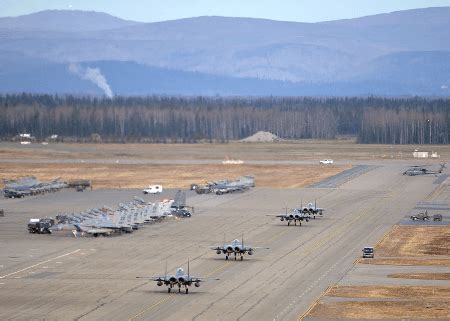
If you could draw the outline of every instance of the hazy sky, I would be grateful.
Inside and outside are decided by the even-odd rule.
[[[146,22],[161,21],[189,17],[208,15],[249,17],[306,22],[312,22],[342,19],[415,8],[419,8],[443,6],[450,6],[450,0],[318,0],[127,0],[11,0],[0,0],[0,16],[16,16],[49,9],[72,9],[102,11],[126,19]]]

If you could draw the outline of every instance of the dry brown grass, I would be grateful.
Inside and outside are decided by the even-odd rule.
[[[0,163],[0,178],[14,178],[28,175],[32,175],[43,181],[47,181],[60,176],[63,180],[82,179],[91,180],[95,188],[141,188],[150,184],[161,184],[167,188],[184,188],[189,187],[191,183],[203,183],[207,181],[225,179],[233,179],[243,175],[255,175],[257,187],[288,188],[302,187],[320,181],[325,178],[336,174],[351,167],[349,166],[336,166],[324,167],[309,165],[241,165],[237,166],[223,165],[144,165],[122,164],[92,164],[82,163],[52,164],[38,163],[34,164],[20,163]]]
[[[364,319],[439,319],[447,320],[450,319],[450,301],[440,301],[411,300],[409,301],[372,301],[364,302],[350,301],[331,303],[327,304],[321,303],[315,306],[308,316],[323,319],[329,319],[333,320],[340,319],[355,319],[359,320]]]
[[[375,286],[335,286],[324,294],[329,297],[349,298],[349,301],[341,301],[328,303],[322,301],[309,312],[308,317],[313,317],[321,319],[354,319],[358,320],[365,319],[450,319],[450,287],[422,286],[404,286],[379,285]],[[423,266],[443,266],[450,267],[450,259],[448,259],[450,243],[450,226],[395,226],[379,243],[376,247],[376,259],[358,259],[358,263],[378,265]],[[450,280],[450,273],[398,273],[389,275],[387,277],[428,280]],[[390,283],[386,277],[386,284]]]
[[[377,245],[376,250],[377,256],[386,257],[415,257],[435,255],[450,255],[450,226],[397,226]]]
[[[38,160],[47,159],[68,159],[72,158],[71,153],[63,151],[58,151],[50,149],[48,150],[40,148],[41,149],[29,149],[23,150],[12,148],[0,148],[0,159],[34,159]]]
[[[299,141],[276,143],[240,143],[234,142],[227,144],[73,144],[51,143],[46,146],[35,144],[23,146],[17,143],[0,143],[0,158],[30,157],[35,158],[72,158],[89,159],[93,158],[116,159],[136,158],[141,159],[180,159],[189,160],[214,159],[221,160],[227,157],[245,160],[318,160],[322,158],[346,159],[409,159],[413,162],[412,151],[418,146],[404,145],[367,145],[357,144],[352,141],[346,140],[299,140]],[[428,146],[429,150],[437,151],[441,155],[441,159],[450,159],[450,146],[446,145]],[[433,161],[428,159],[427,163]],[[435,163],[440,162],[436,159]]]
[[[439,259],[429,258],[425,259],[413,258],[377,258],[373,259],[361,259],[356,262],[364,264],[383,265],[408,266],[441,266],[450,267],[450,259]]]
[[[450,300],[450,288],[446,287],[418,286],[334,286],[327,294],[327,296],[350,298],[373,298],[382,299],[387,298],[418,299]]]
[[[450,280],[450,273],[398,273],[394,274],[389,274],[388,277],[393,278],[411,279],[428,280]]]
[[[420,286],[335,286],[325,293],[329,297],[336,297],[354,299],[367,299],[363,301],[356,300],[327,303],[318,303],[307,316],[323,319],[435,319],[445,319],[450,317],[450,287]]]

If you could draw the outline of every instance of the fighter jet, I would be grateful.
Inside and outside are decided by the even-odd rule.
[[[255,249],[268,249],[270,248],[262,247],[256,247],[248,246],[244,245],[244,239],[242,235],[242,242],[237,239],[233,240],[230,244],[225,244],[225,239],[222,246],[219,246],[211,247],[212,250],[215,250],[218,255],[222,254],[222,253],[226,255],[224,259],[228,260],[230,255],[234,253],[234,257],[235,261],[239,255],[241,261],[243,260],[243,256],[244,254],[253,255]]]
[[[446,168],[446,164],[444,163],[439,165],[441,166],[440,167],[438,171],[433,171],[426,168],[429,165],[417,166],[411,166],[410,168],[403,172],[403,175],[411,176],[426,175],[437,175],[443,172],[444,168]]]
[[[50,182],[41,182],[33,176],[28,177],[24,177],[14,180],[4,180],[4,189],[5,197],[14,198],[21,198],[25,196],[32,195],[43,194],[60,190],[68,185],[60,181],[60,178],[56,178]]]
[[[325,209],[323,208],[318,208],[317,205],[317,201],[315,200],[314,204],[311,202],[306,205],[308,206],[303,207],[301,204],[301,208],[296,210],[298,210],[302,212],[302,213],[310,216],[311,217],[312,215],[315,220],[317,214],[322,216]]]
[[[126,224],[118,221],[120,213],[115,212],[111,209],[107,207],[104,207],[100,209],[91,209],[81,213],[69,215],[65,214],[60,214],[56,216],[57,224],[52,227],[52,231],[72,231],[75,237],[88,234],[96,237],[101,235],[108,236],[114,233],[119,233],[124,232],[128,233],[132,232],[132,226]]]
[[[178,287],[178,292],[180,293],[183,286],[185,289],[185,293],[188,294],[189,292],[189,287],[193,285],[196,287],[200,287],[200,284],[206,280],[220,280],[216,278],[211,278],[191,277],[189,269],[189,261],[188,259],[187,275],[182,268],[178,268],[175,273],[175,275],[167,275],[167,261],[166,264],[165,272],[164,276],[150,277],[135,277],[140,278],[149,279],[157,282],[157,286],[161,286],[165,285],[168,286],[168,293],[171,293],[173,287]]]
[[[111,228],[106,228],[89,226],[77,224],[73,224],[73,225],[76,229],[73,236],[77,237],[79,232],[81,235],[88,234],[97,237],[101,235],[104,236],[110,236],[115,230]]]
[[[292,221],[293,221],[295,226],[296,226],[298,221],[300,226],[303,224],[301,223],[304,219],[307,223],[309,220],[309,216],[307,216],[303,213],[301,209],[294,209],[289,213],[288,214],[288,209],[287,207],[285,208],[286,212],[285,214],[275,215],[267,215],[270,216],[274,216],[280,218],[281,222],[286,221],[289,227]]]

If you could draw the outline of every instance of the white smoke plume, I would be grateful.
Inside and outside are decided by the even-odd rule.
[[[74,63],[69,63],[69,71],[79,76],[83,79],[88,80],[95,84],[101,89],[102,89],[105,95],[109,98],[113,98],[113,93],[105,77],[101,72],[99,68],[89,68],[91,67],[84,68]]]

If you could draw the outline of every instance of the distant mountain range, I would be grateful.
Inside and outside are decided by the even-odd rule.
[[[394,95],[450,95],[450,7],[443,7],[403,11],[353,19],[316,23],[283,22],[260,19],[213,17],[201,17],[154,23],[143,23],[123,20],[103,13],[76,11],[45,11],[25,16],[0,18],[0,93],[26,92],[45,93],[66,93],[100,95],[137,95],[160,94],[199,95]]]

